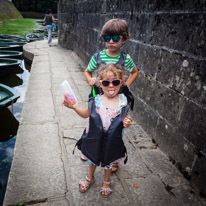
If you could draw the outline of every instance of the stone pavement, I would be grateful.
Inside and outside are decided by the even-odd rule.
[[[205,200],[200,198],[190,184],[162,152],[158,147],[155,147],[150,138],[145,133],[140,126],[133,121],[133,125],[128,129],[126,129],[124,138],[128,153],[129,158],[126,166],[121,162],[119,171],[111,176],[113,193],[106,199],[101,197],[99,192],[103,178],[103,169],[98,167],[95,174],[96,180],[95,184],[85,193],[78,192],[78,185],[79,181],[84,179],[87,173],[88,163],[80,161],[80,152],[76,148],[74,156],[72,153],[76,141],[81,135],[85,126],[86,120],[81,118],[73,111],[65,107],[61,107],[62,96],[59,90],[59,86],[64,80],[68,80],[72,87],[77,97],[80,106],[86,106],[90,89],[84,78],[83,71],[85,66],[74,52],[64,49],[57,45],[57,40],[53,40],[52,47],[47,46],[46,40],[30,43],[24,46],[24,53],[25,57],[33,61],[18,132],[15,148],[13,161],[4,202],[4,206],[13,205],[24,203],[28,205],[49,206],[79,206],[92,205],[99,206],[114,205],[131,206],[135,205],[142,206],[199,206],[206,205]]]

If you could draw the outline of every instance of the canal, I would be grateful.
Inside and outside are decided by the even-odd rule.
[[[1,110],[0,111],[0,206],[2,206],[7,184],[9,173],[11,167],[16,139],[16,135],[17,133],[23,105],[24,101],[25,94],[30,73],[30,65],[26,64],[26,63],[23,59],[21,65],[13,72],[7,75],[0,78],[0,83],[4,84],[15,89],[21,95],[17,102],[10,106]]]

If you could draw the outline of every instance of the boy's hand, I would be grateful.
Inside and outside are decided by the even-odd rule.
[[[92,86],[96,83],[96,78],[94,77],[92,77],[89,82],[89,85]]]
[[[126,117],[125,118],[123,121],[123,127],[126,128],[127,128],[131,125],[132,121],[132,120]]]

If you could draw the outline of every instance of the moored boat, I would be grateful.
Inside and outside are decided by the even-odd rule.
[[[0,109],[2,109],[9,106],[10,105],[11,105],[16,102],[19,97],[20,97],[19,93],[12,88],[7,86],[3,84],[0,84]]]
[[[11,42],[25,42],[26,44],[26,39],[21,39],[17,40],[19,39],[15,40],[9,39],[4,39],[0,38],[0,43],[6,42],[4,43]]]
[[[7,67],[16,66],[20,65],[21,61],[21,60],[9,58],[0,58],[0,68]]]
[[[0,35],[0,38],[3,39],[7,39],[15,41],[24,40],[26,39],[22,36],[16,35]]]
[[[43,40],[44,38],[44,36],[39,34],[31,33],[27,35],[26,38],[28,42],[30,42],[34,41]]]
[[[25,42],[16,42],[12,41],[14,42],[0,42],[0,50],[12,50],[19,51],[23,51],[23,45],[27,43]]]
[[[13,42],[0,42],[0,45],[21,45],[22,46],[28,42],[15,41],[11,41]]]
[[[18,51],[6,50],[0,50],[0,58],[13,58],[18,59],[22,57],[23,52]]]

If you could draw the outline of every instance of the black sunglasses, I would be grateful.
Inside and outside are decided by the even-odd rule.
[[[110,42],[111,38],[113,41],[114,42],[120,42],[118,41],[124,37],[120,35],[116,35],[114,36],[105,36],[103,37],[105,42]]]
[[[115,80],[110,81],[112,80],[100,80],[100,82],[104,87],[108,87],[110,84],[111,82],[113,85],[114,86],[119,86],[122,81],[121,79],[113,79]]]

